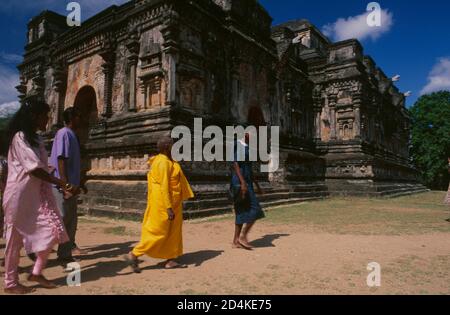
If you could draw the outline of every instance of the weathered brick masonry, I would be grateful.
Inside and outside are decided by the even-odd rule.
[[[356,39],[333,43],[306,20],[292,21],[273,27],[270,15],[256,0],[133,0],[121,6],[113,6],[84,22],[81,27],[67,27],[66,17],[47,11],[32,19],[28,26],[28,42],[23,63],[19,67],[22,82],[18,87],[21,99],[35,95],[44,98],[52,107],[52,122],[47,135],[50,140],[54,130],[62,125],[62,113],[65,107],[74,105],[83,111],[84,127],[81,135],[89,177],[90,194],[83,199],[83,208],[91,213],[124,216],[140,216],[145,208],[147,159],[155,150],[155,144],[158,138],[179,124],[191,126],[195,117],[203,117],[204,123],[224,126],[238,124],[264,124],[281,127],[281,167],[276,173],[260,176],[269,192],[263,199],[265,206],[325,197],[331,194],[369,195],[373,196],[394,195],[422,191],[423,187],[416,183],[417,173],[409,164],[409,140],[410,118],[405,105],[405,98],[372,59],[364,54],[361,44]],[[226,212],[232,210],[226,194],[229,172],[227,163],[184,163],[184,167],[197,193],[197,199],[186,205],[186,216],[196,216]]]

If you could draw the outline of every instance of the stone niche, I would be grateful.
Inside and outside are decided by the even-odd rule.
[[[141,36],[141,43],[137,73],[139,93],[137,95],[137,110],[141,111],[165,105],[166,97],[166,81],[163,64],[163,55],[161,46],[163,41],[159,28],[155,28],[145,32]]]
[[[268,115],[267,110],[270,99],[268,93],[269,88],[267,72],[264,68],[258,65],[245,62],[239,65],[237,74],[235,78],[232,109],[233,116],[241,123],[247,123],[250,109],[255,106],[261,108],[267,118]]]
[[[354,138],[354,121],[353,112],[345,112],[347,113],[342,113],[338,120],[339,139],[345,141],[350,140]]]
[[[197,111],[202,111],[205,100],[205,93],[204,82],[199,78],[194,78],[186,76],[180,77],[180,102],[183,107]]]

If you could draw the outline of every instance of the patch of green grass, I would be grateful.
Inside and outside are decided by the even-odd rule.
[[[449,294],[450,290],[448,286],[450,279],[450,274],[449,270],[450,266],[450,256],[435,256],[427,259],[412,255],[404,255],[382,268],[382,276],[386,281],[388,286],[404,287],[411,286],[415,288],[414,294],[429,294],[428,291],[430,285],[436,288],[439,288],[440,292],[447,290],[448,292],[443,294]]]
[[[442,203],[445,194],[440,192],[431,192],[429,193],[393,199],[353,198],[335,198],[279,208],[268,212],[266,221],[277,224],[297,224],[304,225],[327,232],[341,234],[378,235],[390,235],[421,234],[441,232],[450,233],[450,223],[446,221],[450,216],[449,208]]]

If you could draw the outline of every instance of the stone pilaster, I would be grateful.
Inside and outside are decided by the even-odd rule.
[[[112,116],[112,89],[114,73],[115,58],[115,54],[113,50],[108,50],[100,54],[104,61],[102,67],[102,71],[104,75],[104,104],[102,114],[103,118],[108,118]]]
[[[179,51],[178,43],[179,37],[179,14],[171,8],[165,13],[163,26],[161,30],[164,39],[163,50],[163,58],[165,59],[166,63],[167,88],[166,105],[174,105],[176,101],[177,73],[177,63]]]
[[[331,131],[330,129],[331,135],[331,140],[337,140],[337,127],[336,114],[337,94],[333,94],[328,95],[330,114],[330,125]]]
[[[314,131],[314,139],[317,143],[317,141],[321,141],[322,137],[321,132],[321,117],[323,108],[322,105],[322,97],[320,88],[316,88],[313,93],[313,99]]]
[[[63,118],[64,106],[65,98],[65,94],[67,83],[66,84],[67,75],[62,64],[55,64],[54,72],[53,76],[54,74],[53,88],[57,95],[57,104],[56,114],[57,116],[56,121],[56,125],[55,127],[59,128],[64,125]]]
[[[26,78],[23,76],[21,76],[20,79],[20,84],[14,88],[16,88],[16,89],[19,93],[18,97],[21,103],[25,99],[27,91],[26,82]]]
[[[128,83],[129,99],[125,101],[127,101],[127,107],[128,111],[132,112],[136,112],[136,101],[137,79],[136,74],[137,66],[139,58],[139,51],[140,47],[139,38],[137,34],[133,33],[130,37],[129,41],[127,42],[126,46],[128,50],[128,58],[127,56],[129,74]]]
[[[354,128],[354,135],[355,139],[361,139],[362,132],[361,127],[362,127],[361,122],[361,109],[362,97],[360,92],[354,94],[353,99],[354,117],[355,115]]]

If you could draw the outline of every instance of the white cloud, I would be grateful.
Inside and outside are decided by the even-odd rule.
[[[14,101],[12,102],[11,102],[0,104],[0,118],[8,117],[14,114],[20,107],[20,103],[18,101]]]
[[[0,62],[16,64],[20,63],[23,59],[23,57],[22,56],[17,54],[13,54],[2,52],[0,52]]]
[[[443,90],[450,90],[450,56],[445,58],[440,58],[431,71],[428,77],[428,84],[422,89],[421,94],[422,95]]]
[[[370,38],[374,41],[378,39],[382,35],[390,30],[394,23],[393,18],[393,14],[384,8],[381,12],[381,26],[375,26],[371,27],[367,22],[367,18],[370,12],[367,12],[360,15],[346,18],[339,18],[336,22],[325,25],[322,30],[324,34],[334,40],[339,41],[356,38],[361,41],[365,39]]]

